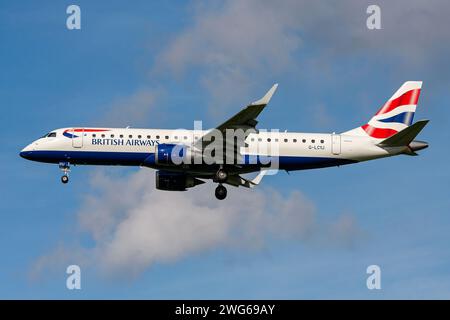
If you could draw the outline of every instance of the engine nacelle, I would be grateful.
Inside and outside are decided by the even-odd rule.
[[[198,179],[187,175],[183,173],[165,171],[161,170],[156,172],[156,188],[160,190],[175,191],[184,191],[188,188],[204,183],[204,181]]]
[[[177,144],[160,144],[156,146],[155,153],[155,159],[154,157],[155,164],[162,165],[175,165],[188,164],[201,163],[202,155],[201,150],[196,150],[192,148],[185,145]]]
[[[172,144],[160,144],[156,146],[155,155],[155,163],[162,165],[168,165],[181,164],[186,153],[186,146],[182,145]]]

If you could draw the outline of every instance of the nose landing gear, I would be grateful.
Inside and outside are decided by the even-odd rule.
[[[61,178],[61,182],[64,184],[68,183],[69,181],[69,177],[67,175],[63,175]]]
[[[215,190],[215,195],[218,200],[223,200],[225,199],[227,195],[227,191],[226,187],[225,187],[221,184],[219,184]]]
[[[63,171],[63,176],[61,177],[61,181],[63,184],[67,184],[69,181],[68,173],[70,172],[70,163],[66,162],[62,162],[59,164],[59,168]]]

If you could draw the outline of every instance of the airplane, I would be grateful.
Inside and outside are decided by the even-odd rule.
[[[160,190],[175,191],[184,191],[203,183],[209,179],[218,184],[215,190],[216,199],[222,200],[226,198],[227,192],[225,185],[252,188],[259,184],[263,177],[273,169],[289,171],[321,168],[344,165],[398,155],[416,156],[418,151],[429,147],[427,142],[414,140],[429,121],[423,119],[412,124],[422,86],[422,81],[406,81],[366,124],[342,133],[312,133],[265,131],[256,128],[258,115],[264,110],[277,88],[277,83],[260,99],[250,104],[215,129],[205,130],[183,130],[120,128],[69,127],[53,130],[27,146],[20,152],[20,156],[26,159],[40,162],[58,164],[63,173],[61,180],[65,185],[69,180],[70,165],[113,165],[146,167],[156,169],[156,188]],[[236,131],[240,129],[240,134],[220,139],[217,135]],[[241,175],[258,171],[257,175],[252,181]],[[216,148],[209,148],[217,140]]]

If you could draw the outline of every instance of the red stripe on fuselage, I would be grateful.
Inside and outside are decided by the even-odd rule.
[[[375,114],[377,115],[386,113],[400,106],[407,105],[416,105],[418,101],[420,94],[421,89],[415,89],[408,91],[403,94],[395,99],[389,101]]]
[[[367,124],[366,124],[361,127],[361,128],[365,130],[368,135],[374,138],[380,138],[378,139],[387,138],[397,133],[398,131],[392,129],[386,128],[376,128]]]
[[[111,131],[108,129],[68,129],[64,131],[64,133],[69,132],[100,132]]]
[[[75,132],[99,132],[110,131],[107,129],[74,129],[73,131]],[[72,131],[71,129],[67,130],[70,131]]]

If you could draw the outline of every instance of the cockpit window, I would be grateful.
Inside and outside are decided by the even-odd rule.
[[[56,132],[52,132],[48,134],[47,137],[56,137]]]

